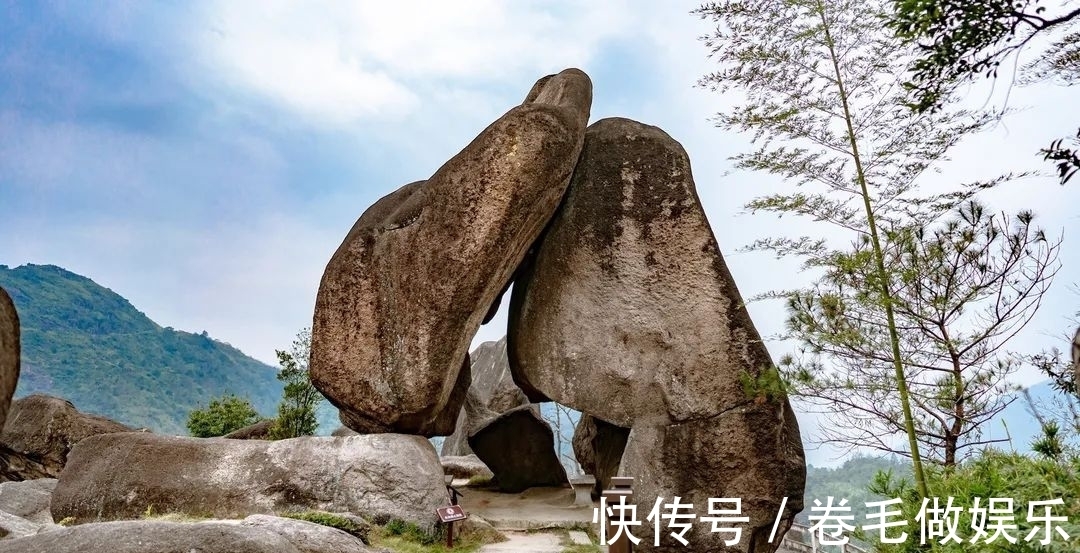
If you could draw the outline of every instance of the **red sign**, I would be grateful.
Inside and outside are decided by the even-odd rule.
[[[461,506],[453,505],[452,506],[440,507],[436,509],[440,521],[444,523],[452,522],[466,519],[467,515]]]

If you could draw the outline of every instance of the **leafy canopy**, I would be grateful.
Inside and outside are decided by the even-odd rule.
[[[187,427],[191,435],[195,437],[212,437],[221,436],[250,425],[261,419],[249,401],[232,394],[228,394],[221,397],[212,399],[206,408],[193,410],[188,417]]]

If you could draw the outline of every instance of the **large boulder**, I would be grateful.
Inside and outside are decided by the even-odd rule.
[[[747,400],[739,376],[745,371],[754,374],[772,364],[722,256],[697,195],[688,156],[680,144],[659,128],[620,118],[608,118],[589,126],[585,144],[564,203],[513,288],[509,324],[509,360],[515,378],[526,393],[545,397],[627,428],[642,420],[658,424],[707,419]]]
[[[802,508],[806,469],[798,427],[794,414],[784,401],[766,399],[741,406],[710,419],[664,426],[638,425],[630,433],[619,471],[619,475],[635,477],[632,502],[639,506],[638,512],[648,512],[660,497],[668,504],[678,495],[682,503],[694,504],[690,512],[707,516],[709,498],[741,498],[741,515],[751,519],[744,525],[741,540],[733,546],[722,545],[731,535],[710,532],[708,525],[696,524],[685,537],[690,544],[689,549],[663,532],[659,547],[654,547],[652,539],[644,539],[634,550],[644,552],[684,552],[688,550],[733,553],[770,553],[777,550],[780,540]],[[787,501],[774,544],[767,543],[784,497]],[[724,504],[721,509],[732,509],[732,504]]]
[[[20,372],[20,325],[18,315],[13,301],[4,289],[0,287],[0,429],[4,425],[18,381]]]
[[[629,429],[610,424],[590,415],[582,414],[575,428],[572,443],[576,459],[583,472],[595,476],[596,482],[592,496],[597,499],[602,491],[610,488],[610,478],[617,475],[630,431]]]
[[[0,540],[0,553],[295,553],[368,553],[373,552],[357,538],[337,529],[303,521],[276,517],[254,516],[241,521],[176,522],[152,520],[139,520],[88,524],[54,530],[18,539]]]
[[[31,480],[0,483],[0,512],[8,513],[38,524],[47,524],[53,521],[50,512],[50,500],[57,483],[57,479],[47,478]]]
[[[0,438],[0,480],[26,480],[40,478],[56,478],[60,473],[73,446],[90,436],[120,432],[132,432],[132,428],[101,416],[79,412],[71,402],[47,395],[35,394],[16,400],[12,405]]]
[[[186,438],[139,433],[98,435],[82,442],[73,449],[52,498],[51,511],[55,521],[73,516],[78,523],[135,518],[152,506],[155,511],[225,518],[299,510],[350,512],[384,520],[401,519],[429,529],[435,525],[435,509],[447,503],[442,467],[432,445],[419,436],[384,434],[343,437],[305,437],[276,441]]]
[[[430,436],[451,434],[469,382],[464,372],[469,344],[530,248],[558,207],[580,153],[591,104],[591,81],[581,70],[567,69],[534,88],[525,102],[500,117],[426,181],[412,183],[380,200],[361,215],[327,265],[318,292],[313,323],[310,366],[313,383],[343,412],[348,426],[360,432],[403,432]]]
[[[468,441],[471,448],[482,462],[489,467],[494,475],[494,481],[500,490],[509,493],[516,493],[532,487],[562,486],[568,482],[567,475],[554,449],[554,434],[549,424],[544,420],[529,406],[520,406],[490,418],[469,434]]]
[[[519,406],[529,404],[529,400],[514,382],[510,371],[506,353],[506,337],[494,342],[484,342],[470,353],[472,382],[467,393],[466,407],[460,410],[453,433],[443,441],[440,453],[444,456],[467,456],[473,453],[467,441],[469,431],[484,421],[476,420],[478,411],[474,406],[481,406],[480,412],[482,417],[490,418],[492,413],[498,414]]]

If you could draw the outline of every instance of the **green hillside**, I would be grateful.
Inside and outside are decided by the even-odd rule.
[[[0,285],[11,294],[22,322],[22,373],[15,396],[44,393],[69,399],[82,411],[104,415],[129,425],[149,428],[157,432],[187,434],[184,425],[189,410],[227,391],[250,399],[260,414],[273,415],[281,395],[281,384],[275,379],[276,368],[252,359],[233,347],[202,334],[189,333],[159,326],[118,294],[82,276],[52,265],[26,265],[11,269],[0,264]]]

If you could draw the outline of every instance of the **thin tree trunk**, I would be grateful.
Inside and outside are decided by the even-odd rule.
[[[867,219],[873,253],[880,283],[880,288],[884,302],[896,380],[912,457],[914,478],[921,497],[925,498],[929,496],[921,459],[910,402],[909,392],[901,356],[899,340],[893,309],[889,278],[884,265],[883,255],[864,171],[859,153],[851,114],[837,55],[826,16],[824,4],[819,4],[819,10],[826,41],[833,67],[855,165],[857,180],[860,188]]]

